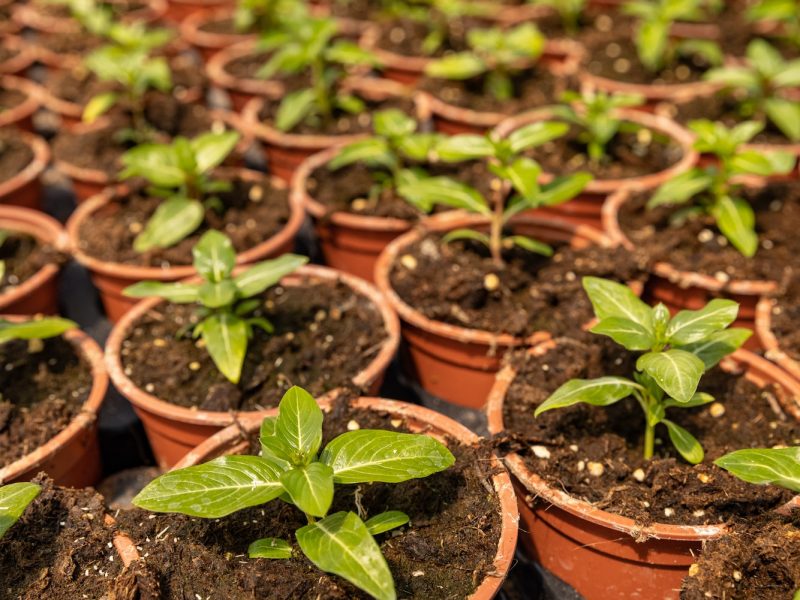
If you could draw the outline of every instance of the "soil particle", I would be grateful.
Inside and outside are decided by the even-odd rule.
[[[16,176],[33,161],[34,157],[33,151],[29,145],[24,142],[14,129],[8,129],[6,130],[0,130],[0,183],[6,182]],[[0,98],[0,103],[2,103],[3,98]]]
[[[8,236],[0,246],[0,260],[4,261],[5,269],[4,275],[0,280],[0,294],[9,292],[30,278],[48,264],[60,264],[66,261],[66,257],[49,245],[41,243],[31,236],[17,232],[8,232]]]
[[[777,297],[777,302],[772,311],[772,330],[777,339],[780,348],[796,361],[800,362],[800,329],[797,325],[800,321],[800,268],[794,267],[794,276],[783,290]]]

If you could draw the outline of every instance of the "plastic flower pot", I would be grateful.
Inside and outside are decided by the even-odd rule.
[[[577,590],[579,594],[589,600],[602,599],[654,598],[677,600],[682,582],[704,541],[716,538],[725,532],[725,525],[692,526],[655,523],[643,528],[632,519],[607,512],[549,485],[526,465],[522,457],[515,453],[504,456],[504,462],[511,473],[517,492],[523,533],[521,541],[527,553],[546,569]],[[745,369],[747,379],[762,387],[776,383],[780,392],[777,396],[783,410],[793,418],[800,419],[800,385],[778,368],[759,356],[739,349],[731,357],[736,367]],[[503,404],[508,390],[516,375],[513,366],[505,366],[498,374],[487,404],[488,430],[494,435],[504,433]],[[550,340],[530,350],[531,354],[542,355],[557,348],[557,343]],[[796,496],[793,503],[800,504]]]
[[[256,40],[258,36],[254,33],[222,33],[204,30],[203,27],[209,24],[233,19],[234,13],[231,6],[211,11],[195,12],[184,19],[179,27],[181,38],[200,53],[206,64],[217,53],[238,43]]]
[[[33,131],[32,116],[40,106],[43,90],[36,84],[26,79],[9,75],[2,75],[0,79],[0,88],[19,92],[25,95],[25,99],[18,105],[0,111],[0,127],[15,127],[28,131]]]
[[[77,414],[64,429],[47,442],[30,453],[0,469],[0,484],[31,480],[42,470],[52,478],[56,485],[79,488],[95,485],[101,477],[101,461],[99,445],[97,420],[108,386],[108,376],[104,365],[102,349],[88,335],[78,329],[65,332],[64,337],[71,343],[90,366],[92,374],[92,386],[88,397]]]
[[[207,13],[222,8],[234,6],[233,0],[167,0],[167,8],[165,20],[175,23],[179,23],[192,14],[200,12]]]
[[[50,152],[48,144],[40,137],[26,131],[19,130],[15,133],[32,151],[33,157],[30,163],[10,179],[0,183],[0,206],[10,205],[36,209],[40,208],[40,202],[42,194],[41,178],[50,160]]]
[[[796,361],[786,352],[782,349],[780,344],[772,329],[772,313],[776,303],[774,299],[765,297],[760,299],[756,307],[755,325],[755,329],[761,345],[765,351],[765,357],[770,360],[776,363],[787,372],[796,380],[800,383],[800,362]]]
[[[2,47],[13,52],[12,56],[4,61],[0,62],[0,74],[7,75],[17,75],[22,76],[25,72],[33,63],[37,57],[36,53],[32,47],[20,37],[13,35],[5,35],[0,43]]]
[[[106,314],[112,322],[116,322],[137,303],[137,299],[125,297],[122,292],[127,287],[142,280],[152,280],[166,282],[179,280],[196,274],[193,266],[189,265],[164,268],[135,266],[101,260],[87,254],[83,249],[80,232],[85,222],[90,222],[95,214],[112,214],[119,209],[114,199],[128,193],[125,186],[111,188],[81,204],[66,224],[71,249],[76,260],[89,270],[93,282],[99,291]],[[290,198],[290,216],[286,225],[277,234],[257,245],[238,254],[236,263],[244,265],[279,256],[294,249],[294,242],[305,216],[302,206]],[[265,176],[261,173],[244,169],[223,169],[219,173],[251,181],[263,181]],[[268,184],[279,189],[286,189],[286,183],[271,176]]]
[[[171,467],[192,449],[214,434],[251,413],[218,412],[187,408],[168,403],[137,387],[125,373],[120,354],[122,343],[140,318],[163,301],[157,298],[142,301],[120,319],[110,334],[106,346],[106,364],[112,381],[117,389],[130,401],[142,421],[158,464],[165,469]],[[368,298],[379,309],[388,335],[379,352],[366,368],[353,378],[353,385],[376,392],[381,384],[384,372],[395,354],[399,341],[399,323],[394,312],[376,289],[360,279],[323,267],[306,265],[282,280],[282,286],[300,285],[304,276],[320,281],[340,281],[352,288],[354,292]]]
[[[277,176],[289,181],[304,160],[316,153],[338,145],[350,143],[364,137],[366,134],[322,135],[285,133],[278,130],[270,123],[263,122],[259,116],[265,104],[261,98],[254,98],[245,106],[242,116],[246,128],[252,131],[263,147],[269,170]],[[400,84],[388,80],[351,77],[341,84],[365,100],[379,102],[395,98],[413,99],[413,91]]]
[[[535,345],[549,338],[550,334],[544,331],[533,333],[526,338],[457,326],[430,319],[401,299],[392,287],[390,275],[393,267],[407,247],[421,239],[428,232],[442,233],[456,229],[472,227],[488,227],[488,219],[477,215],[465,215],[461,213],[447,213],[427,220],[418,228],[402,235],[390,243],[377,259],[374,276],[376,284],[401,319],[403,336],[407,349],[407,368],[426,391],[452,404],[475,409],[484,407],[495,376],[502,366],[504,356],[511,349]],[[566,242],[577,249],[591,245],[607,246],[611,243],[603,234],[592,228],[553,219],[523,217],[513,222],[516,231],[547,243]]]
[[[0,294],[0,313],[28,315],[57,313],[57,276],[60,269],[57,264],[47,264],[31,277],[15,287]],[[42,243],[47,244],[60,251],[66,251],[68,244],[67,234],[62,226],[56,220],[41,212],[21,207],[0,205],[0,228],[23,233],[32,236]]]
[[[508,474],[493,456],[492,461],[496,471],[491,483],[493,494],[497,495],[501,506],[502,516],[501,534],[494,560],[494,569],[483,581],[479,582],[477,589],[465,600],[490,600],[497,594],[511,566],[516,546],[519,515],[512,486]],[[356,407],[385,413],[405,420],[412,431],[433,436],[446,444],[451,439],[463,444],[477,444],[481,439],[459,423],[435,411],[403,402],[363,396],[353,403]],[[183,468],[203,463],[223,455],[241,453],[248,447],[246,436],[258,431],[264,416],[277,414],[274,409],[267,413],[243,416],[237,424],[226,428],[204,442],[185,456],[174,468]],[[324,410],[328,410],[330,403],[330,394],[317,400]]]
[[[226,69],[233,61],[249,56],[259,54],[257,40],[247,40],[242,42],[226,47],[215,53],[207,62],[206,69],[209,79],[214,86],[223,90],[228,94],[234,111],[242,111],[247,104],[255,98],[264,97],[272,99],[280,99],[284,93],[285,89],[283,84],[275,80],[252,78],[236,77]]]
[[[37,32],[50,33],[80,33],[84,30],[77,20],[62,17],[44,12],[40,9],[41,5],[20,3],[14,10],[14,19],[24,27],[32,29]],[[142,22],[148,24],[153,24],[162,18],[167,10],[167,0],[148,0],[143,7],[128,12],[120,18],[124,22]]]

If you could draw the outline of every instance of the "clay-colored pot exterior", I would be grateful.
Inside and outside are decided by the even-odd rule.
[[[281,98],[285,90],[283,84],[277,81],[265,79],[251,79],[235,77],[226,70],[227,65],[235,60],[258,52],[258,45],[257,40],[247,40],[219,50],[208,61],[206,67],[207,75],[214,86],[222,89],[228,94],[233,110],[241,112],[252,99],[265,97],[275,100]]]
[[[496,471],[492,478],[492,487],[500,502],[502,515],[501,535],[494,561],[494,568],[466,600],[491,600],[498,592],[511,566],[516,546],[519,516],[509,475],[497,460]],[[412,431],[433,436],[446,444],[450,440],[456,440],[463,444],[477,444],[481,439],[459,423],[441,414],[426,408],[398,401],[371,397],[361,397],[355,403],[356,407],[374,410],[404,419]],[[250,414],[242,417],[238,425],[230,426],[216,434],[186,455],[174,468],[183,468],[203,463],[223,455],[241,453],[248,446],[243,434],[250,434],[258,430],[264,417],[277,414],[277,410],[273,409],[259,415]],[[331,393],[317,400],[324,410],[329,410]]]
[[[25,315],[46,314],[54,314],[58,313],[57,291],[59,268],[56,264],[48,264],[31,277],[10,291],[0,293],[0,313]],[[9,206],[0,206],[0,228],[28,234],[60,251],[66,251],[69,245],[66,233],[58,221],[41,212],[21,207]]]
[[[106,364],[112,381],[117,389],[130,401],[142,422],[159,466],[165,469],[170,468],[192,449],[216,433],[242,418],[260,412],[218,412],[184,408],[161,400],[137,387],[124,372],[120,355],[121,346],[131,329],[142,316],[163,301],[157,298],[142,300],[119,321],[110,334],[106,346]],[[353,378],[353,384],[363,389],[376,393],[382,382],[384,373],[399,346],[400,326],[396,315],[375,288],[360,279],[323,267],[306,265],[282,280],[282,285],[299,285],[304,277],[326,281],[342,281],[357,293],[367,297],[380,312],[387,335],[378,354],[366,367]]]
[[[36,5],[22,3],[14,9],[14,20],[23,26],[32,29],[37,32],[50,33],[79,33],[83,31],[82,26],[76,20],[69,18],[65,19],[41,12]],[[121,20],[125,22],[132,22],[139,21],[149,24],[157,22],[167,11],[167,0],[148,0],[143,8],[127,13]]]
[[[27,131],[17,130],[17,135],[33,151],[33,159],[25,168],[10,179],[0,183],[0,205],[7,206],[16,206],[34,209],[39,209],[41,205],[42,189],[41,178],[50,161],[50,151],[47,142],[40,137]]]
[[[513,452],[503,459],[512,474],[517,493],[523,532],[521,541],[527,553],[549,571],[574,588],[587,600],[626,600],[630,598],[677,600],[683,578],[701,550],[703,542],[724,534],[724,525],[693,526],[656,523],[646,527],[637,526],[634,520],[604,511],[550,486],[527,466],[521,456]],[[800,419],[800,386],[779,369],[760,357],[747,351],[740,350],[732,355],[732,360],[747,369],[747,377],[761,387],[776,382],[786,394],[780,399],[783,410],[796,419]],[[516,373],[510,365],[499,372],[489,398],[487,412],[489,432],[494,435],[504,432],[503,402]],[[556,343],[550,340],[529,351],[541,355],[556,347]]]
[[[551,215],[575,223],[602,229],[602,207],[607,197],[623,187],[631,191],[638,192],[654,189],[676,176],[689,170],[696,164],[699,156],[693,147],[694,137],[689,131],[667,117],[654,115],[631,109],[617,109],[616,117],[640,125],[664,134],[679,144],[683,153],[681,159],[673,165],[661,171],[641,176],[617,179],[593,179],[579,196],[561,205],[536,209],[532,214]],[[539,121],[558,120],[551,108],[544,108],[510,118],[501,123],[494,131],[498,136],[504,138],[523,126]],[[548,173],[543,179],[552,180],[553,176]]]
[[[92,386],[88,397],[80,411],[64,429],[43,445],[14,462],[0,468],[0,484],[31,480],[42,470],[59,486],[80,488],[95,485],[99,480],[102,474],[98,432],[98,415],[104,399],[108,385],[108,376],[106,372],[101,349],[88,335],[79,330],[72,330],[63,334],[90,366],[92,374]]]
[[[765,351],[765,357],[769,360],[775,362],[797,381],[800,382],[800,363],[792,358],[782,349],[778,340],[772,330],[771,320],[773,308],[776,304],[774,299],[765,297],[759,301],[756,308],[755,325],[756,333],[759,339],[761,345]]]
[[[5,35],[0,43],[3,47],[18,51],[16,55],[0,63],[0,74],[5,75],[12,75],[23,76],[29,67],[33,64],[37,57],[37,54],[28,42],[15,35]]]
[[[231,7],[235,4],[233,0],[167,0],[168,7],[164,18],[166,21],[178,24],[191,15],[198,12],[209,13],[222,8]]]
[[[190,265],[166,268],[131,266],[126,264],[105,262],[83,252],[80,236],[81,226],[96,213],[116,211],[114,198],[126,192],[126,187],[121,187],[111,188],[79,205],[67,223],[70,247],[76,259],[89,270],[94,284],[98,288],[107,316],[112,322],[116,322],[137,303],[137,299],[125,297],[122,292],[127,287],[143,280],[155,280],[164,282],[177,281],[196,274],[194,268]],[[294,240],[304,220],[303,207],[289,197],[290,213],[289,221],[277,234],[254,247],[240,253],[237,257],[237,264],[244,265],[285,254],[294,248]],[[223,169],[228,175],[254,181],[263,181],[266,176],[258,172],[241,169],[232,170]],[[286,189],[286,183],[273,177],[267,179],[272,186],[279,189]]]
[[[446,214],[428,219],[416,229],[402,235],[389,244],[377,260],[374,277],[376,284],[402,320],[402,333],[408,355],[406,368],[427,392],[452,404],[475,409],[483,408],[506,353],[511,349],[535,345],[551,337],[548,332],[537,332],[525,338],[456,326],[430,319],[403,301],[392,287],[390,277],[391,269],[405,248],[423,237],[428,231],[443,232],[455,229],[488,225],[488,220],[480,216],[459,213]],[[553,219],[523,217],[513,222],[516,229],[545,242],[566,242],[578,249],[590,245],[609,246],[610,242],[598,230]]]
[[[645,110],[654,110],[657,105],[664,102],[678,102],[711,96],[719,89],[719,85],[705,81],[701,81],[679,84],[641,84],[618,81],[593,74],[582,68],[577,75],[583,91],[599,90],[609,93],[632,94],[641,95],[645,100]]]
[[[201,27],[207,23],[219,21],[234,17],[232,7],[211,11],[213,12],[195,12],[184,19],[179,28],[182,39],[199,52],[206,64],[218,52],[242,42],[255,40],[258,35],[250,33],[236,33],[232,34],[211,32],[202,30]]]
[[[0,88],[18,91],[26,94],[26,99],[17,106],[0,111],[0,127],[16,127],[25,131],[32,132],[33,128],[32,116],[40,106],[43,92],[41,88],[30,80],[9,75],[2,75],[0,79]]]

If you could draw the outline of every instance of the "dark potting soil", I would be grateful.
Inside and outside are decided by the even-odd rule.
[[[248,35],[248,31],[239,31],[235,26],[233,18],[222,18],[224,19],[208,20],[200,24],[198,29],[203,32],[227,35],[241,35],[243,38]]]
[[[0,130],[0,183],[10,180],[18,174],[34,160],[34,154],[32,148],[22,139],[14,129],[8,129],[4,130]]]
[[[377,37],[377,47],[404,56],[417,57],[421,56],[440,57],[448,53],[468,50],[467,34],[469,30],[490,27],[491,23],[485,19],[470,17],[449,18],[439,14],[430,14],[430,20],[439,19],[445,21],[447,30],[442,44],[432,53],[424,52],[424,42],[432,29],[430,21],[419,21],[408,18],[399,18],[380,25],[380,31]]]
[[[256,314],[267,318],[276,329],[270,336],[257,327],[249,344],[241,379],[238,385],[230,383],[216,368],[205,348],[187,336],[178,338],[179,331],[196,321],[193,306],[162,304],[139,320],[122,345],[122,361],[126,372],[137,386],[172,404],[214,411],[241,410],[258,410],[277,405],[284,392],[293,385],[300,385],[316,396],[347,384],[375,358],[387,336],[380,313],[370,300],[355,293],[345,284],[306,279],[298,286],[275,286],[263,294],[264,303]]]
[[[147,2],[141,2],[126,0],[106,0],[97,3],[111,10],[115,18],[122,17],[132,12],[142,10],[148,6]],[[51,3],[38,1],[33,3],[37,11],[48,16],[69,19],[71,16],[69,7]]]
[[[365,21],[370,21],[375,19],[379,14],[379,7],[371,0],[334,0],[330,5],[331,15],[335,17],[339,17]]]
[[[45,49],[53,53],[60,55],[65,55],[82,56],[103,45],[103,38],[99,36],[80,31],[81,32],[39,33],[35,39],[35,43]]]
[[[66,257],[48,244],[43,244],[33,237],[19,232],[11,231],[0,247],[0,260],[4,261],[5,267],[5,274],[0,280],[0,294],[8,292],[33,276],[44,267],[49,264],[60,264],[66,261]]]
[[[600,180],[640,177],[665,170],[680,160],[683,155],[683,149],[677,142],[649,128],[637,125],[631,122],[624,122],[622,130],[606,145],[606,157],[597,162],[591,160],[587,153],[587,146],[582,140],[582,131],[574,125],[565,136],[549,142],[527,153],[542,165],[543,169],[547,172],[559,175],[571,174],[579,171],[587,171]]]
[[[745,190],[742,195],[753,206],[756,216],[756,228],[761,244],[754,258],[746,258],[730,245],[717,229],[712,219],[702,216],[673,227],[669,221],[680,207],[660,207],[649,211],[645,207],[649,194],[636,195],[623,205],[619,215],[620,225],[633,244],[653,262],[668,262],[680,270],[703,273],[723,280],[768,280],[781,281],[790,266],[795,265],[800,251],[800,239],[797,234],[800,229],[800,182],[788,182],[772,183],[760,190],[755,189]]]
[[[772,311],[772,330],[777,339],[780,348],[796,361],[800,361],[800,329],[797,325],[800,320],[800,268],[795,268],[794,275],[777,298],[777,302]]]
[[[738,372],[728,373],[716,366],[705,375],[698,390],[710,393],[718,402],[692,409],[667,409],[667,416],[698,438],[706,453],[703,463],[693,466],[683,461],[669,442],[663,426],[657,427],[655,457],[648,462],[642,458],[644,415],[632,397],[605,408],[582,405],[552,410],[534,418],[534,409],[568,379],[613,375],[629,377],[633,373],[636,355],[625,350],[607,338],[583,332],[578,338],[562,338],[558,347],[539,358],[518,352],[510,359],[519,371],[506,396],[503,415],[511,448],[521,453],[531,470],[553,486],[609,512],[628,516],[644,526],[654,522],[696,525],[720,523],[737,516],[751,516],[778,507],[791,498],[792,492],[773,486],[757,486],[743,482],[712,464],[715,459],[736,449],[800,444],[800,425],[791,416],[777,415],[771,405],[779,406],[775,385],[759,388]]]
[[[419,82],[419,87],[446,103],[475,111],[494,112],[511,115],[524,111],[558,103],[563,92],[571,88],[570,77],[556,75],[544,66],[536,66],[520,71],[512,77],[514,94],[512,99],[500,101],[486,91],[486,76],[481,76],[461,81],[425,77]]]
[[[2,577],[0,584],[0,598],[20,600],[33,600],[44,598],[51,600],[74,600],[82,598],[132,598],[133,596],[113,594],[120,591],[118,579],[123,569],[121,561],[112,545],[113,529],[104,525],[105,508],[102,497],[91,488],[77,489],[56,488],[43,474],[33,480],[43,486],[39,496],[30,504],[21,518],[0,541],[0,570]]]
[[[484,446],[467,446],[451,440],[448,445],[456,458],[455,466],[429,477],[398,484],[339,485],[331,511],[357,511],[359,504],[367,517],[390,509],[406,512],[411,524],[376,538],[392,572],[399,598],[423,599],[463,599],[470,595],[492,569],[501,529],[500,503],[491,487],[490,451]],[[294,531],[307,524],[302,513],[289,504],[276,501],[220,519],[206,520],[176,515],[153,515],[141,510],[121,512],[117,521],[142,549],[147,566],[157,573],[162,596],[139,595],[140,600],[174,600],[199,597],[224,598],[228,600],[291,598],[295,600],[361,600],[370,597],[340,578],[319,571],[297,549],[290,560],[247,559],[247,546],[257,538],[269,536],[294,541]],[[345,402],[337,402],[324,421],[324,444],[348,429],[351,420],[363,428],[409,431],[405,422],[388,414],[349,408]],[[251,441],[251,454],[259,451],[257,439]]]
[[[684,580],[681,592],[681,600],[748,600],[757,598],[761,600],[785,600],[792,597],[793,593],[800,588],[800,510],[796,510],[790,515],[769,514],[734,524],[729,533],[720,539],[706,542],[698,560],[690,569],[690,575]]]
[[[2,88],[0,88],[0,115],[4,110],[8,110],[18,106],[27,100],[28,95],[18,90]]]
[[[79,413],[91,390],[92,378],[90,366],[79,354],[73,345],[62,337],[40,341],[15,340],[0,345],[0,364],[4,365],[0,373],[0,465],[7,465],[23,457],[51,439],[66,427],[73,418]]]
[[[391,267],[391,286],[405,302],[431,319],[463,327],[522,336],[544,331],[559,335],[576,332],[593,317],[591,306],[581,286],[581,277],[591,275],[626,282],[643,277],[632,254],[616,249],[589,248],[577,250],[565,245],[556,246],[554,257],[549,258],[516,248],[504,251],[505,268],[497,268],[485,247],[471,241],[457,241],[447,245],[442,244],[440,234],[429,234],[421,240],[406,248],[400,261]]]
[[[231,182],[233,186],[232,190],[218,194],[223,206],[223,212],[219,212],[214,208],[207,208],[204,221],[198,229],[179,243],[169,248],[156,248],[144,253],[137,253],[133,248],[134,240],[163,200],[149,196],[143,190],[127,195],[118,195],[115,201],[105,209],[96,212],[82,224],[79,234],[79,245],[82,251],[93,257],[104,261],[132,265],[164,268],[192,264],[192,248],[204,233],[210,229],[224,230],[238,253],[248,250],[276,235],[285,226],[289,219],[288,191],[271,186],[268,177],[264,176],[253,183],[237,178]]]

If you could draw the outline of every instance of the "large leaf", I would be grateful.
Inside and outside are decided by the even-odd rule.
[[[701,377],[706,369],[703,361],[690,352],[679,349],[671,349],[663,352],[650,352],[639,357],[637,364],[637,369],[650,375],[669,396],[682,403],[690,402],[695,393]]]
[[[308,464],[314,457],[321,446],[322,436],[323,413],[312,396],[305,390],[297,386],[292,386],[284,395],[280,402],[278,418],[275,423],[275,435],[283,440],[289,450],[293,463],[299,465]]]
[[[403,184],[398,187],[398,193],[409,202],[419,207],[425,212],[430,212],[433,206],[439,204],[480,214],[489,215],[491,210],[487,202],[478,191],[467,185],[446,177],[433,177]]]
[[[208,230],[192,249],[194,267],[204,279],[214,282],[219,282],[230,275],[236,261],[236,253],[230,238],[217,230]]]
[[[611,317],[621,317],[640,325],[649,331],[653,332],[652,309],[644,302],[627,286],[613,281],[600,278],[587,276],[582,279],[583,286],[593,306],[596,317],[601,320]]]
[[[265,417],[262,422],[260,429],[260,434],[261,456],[274,463],[283,471],[288,470],[291,466],[291,449],[282,438],[275,435],[275,431],[277,420],[277,416],[273,417]]]
[[[129,297],[138,298],[159,297],[176,304],[184,304],[193,303],[198,300],[199,284],[175,283],[165,283],[153,281],[142,281],[128,287],[123,290],[123,295]]]
[[[686,461],[692,464],[698,464],[703,461],[704,455],[703,449],[698,440],[685,429],[674,423],[666,419],[660,421],[667,427],[670,440],[681,455]]]
[[[591,174],[587,172],[579,172],[571,175],[558,177],[552,181],[542,186],[539,198],[539,204],[545,206],[554,206],[571,200],[581,193],[593,178]]]
[[[48,318],[34,318],[19,322],[12,322],[4,319],[0,319],[0,343],[16,339],[25,340],[50,338],[61,335],[67,331],[77,328],[77,324],[71,320],[55,317]]]
[[[597,406],[607,406],[615,403],[631,395],[636,389],[641,389],[640,385],[625,378],[608,376],[590,380],[582,379],[572,379],[563,384],[541,404],[536,409],[534,415],[535,417],[546,411],[558,408],[562,408],[581,403],[585,403]]]
[[[248,547],[248,554],[249,558],[286,559],[292,558],[292,547],[289,542],[276,538],[262,538],[251,543]]]
[[[616,342],[629,350],[650,350],[656,342],[652,331],[643,326],[628,319],[620,317],[609,317],[599,321],[595,326],[591,328],[591,332],[596,334],[605,335],[611,338]]]
[[[11,526],[18,521],[29,504],[37,497],[41,490],[41,488],[38,484],[25,482],[13,483],[0,487],[0,538],[2,538]]]
[[[120,179],[126,179],[132,177],[143,177],[153,184],[163,188],[178,188],[186,182],[186,175],[182,169],[178,167],[176,157],[173,149],[170,145],[162,144],[142,144],[128,151],[122,157],[122,162],[125,167],[120,174]]]
[[[540,121],[523,126],[509,134],[508,141],[512,152],[516,154],[523,151],[540,146],[554,139],[560,138],[569,131],[569,126],[567,123],[555,121]]]
[[[739,304],[731,300],[721,299],[714,299],[701,309],[697,310],[683,310],[679,312],[672,318],[667,326],[665,334],[668,342],[673,345],[683,345],[700,341],[706,338],[713,333],[724,329],[736,319],[739,308]]]
[[[338,512],[298,530],[295,535],[304,554],[321,570],[340,576],[378,600],[396,600],[396,595],[392,575],[379,547],[363,522],[357,515],[351,512]]]
[[[261,505],[278,497],[284,491],[280,481],[280,471],[274,464],[255,456],[232,455],[220,457],[204,464],[168,472],[158,477],[146,486],[132,501],[135,506],[155,512],[178,513],[205,518],[220,518],[245,508]]]
[[[700,193],[710,188],[712,183],[712,177],[700,169],[694,169],[685,173],[675,176],[659,187],[649,200],[647,204],[647,208],[651,208],[662,205],[668,205],[681,204],[687,202]]]
[[[220,165],[233,150],[241,137],[239,133],[235,131],[229,131],[221,133],[206,133],[198,136],[191,140],[190,144],[195,156],[197,172],[204,173]]]
[[[731,328],[712,334],[702,341],[682,346],[683,350],[690,352],[702,360],[707,370],[713,367],[723,358],[742,346],[753,334],[752,330],[741,328]]]
[[[238,383],[241,376],[241,372],[247,348],[247,326],[244,320],[230,313],[219,313],[211,315],[201,322],[200,330],[208,352],[220,372],[232,383]]]
[[[789,448],[759,449],[746,449],[735,451],[719,458],[714,462],[718,466],[727,470],[740,479],[753,484],[771,484],[780,486],[800,494],[800,447]]]
[[[135,238],[133,246],[135,251],[141,253],[156,248],[167,248],[173,246],[193,232],[202,224],[205,214],[205,210],[201,202],[183,197],[172,197],[161,203],[151,217],[140,234]]]
[[[281,482],[292,501],[297,507],[305,513],[317,517],[324,517],[330,508],[333,498],[334,490],[333,471],[329,466],[319,462],[313,462],[307,465],[289,470],[283,473],[281,477]]]
[[[540,165],[535,161],[526,157],[520,157],[505,169],[505,176],[511,183],[513,187],[522,197],[526,199],[531,207],[535,206],[539,203],[540,187],[538,181],[541,171]]]
[[[259,294],[280,281],[285,276],[292,273],[301,266],[307,263],[309,259],[304,256],[292,254],[285,254],[277,258],[261,262],[249,268],[234,278],[241,297],[246,298]]]
[[[314,108],[316,100],[316,96],[313,89],[301,89],[286,95],[280,103],[275,119],[275,127],[281,131],[287,132],[294,128],[297,124],[301,122],[311,113]]]
[[[455,459],[446,446],[429,436],[380,430],[365,430],[347,432],[337,437],[326,446],[319,459],[333,469],[335,483],[347,484],[374,482],[399,483],[410,479],[423,478],[448,468],[454,464]]]
[[[737,250],[747,257],[754,256],[758,248],[758,238],[754,228],[755,224],[755,218],[753,210],[749,203],[742,199],[723,196],[718,199],[714,207],[714,215],[719,229]]]

